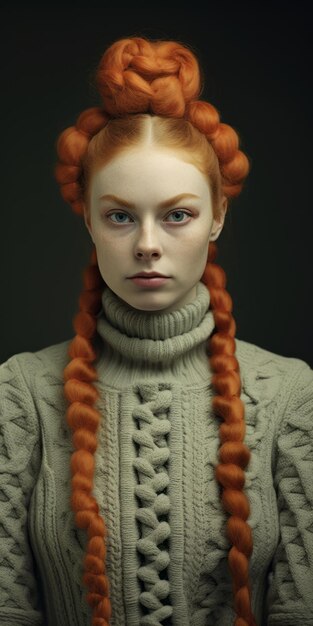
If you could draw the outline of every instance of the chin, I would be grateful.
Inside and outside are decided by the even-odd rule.
[[[149,304],[136,305],[132,304],[129,306],[131,306],[137,310],[140,310],[146,312],[150,312],[161,311],[168,308],[169,305],[160,306],[160,304],[148,305]]]
[[[148,301],[147,297],[145,302],[141,302],[135,303],[133,298],[129,298],[127,302],[132,308],[146,312],[161,312],[170,308],[171,307],[175,308],[175,304],[172,302],[167,302],[163,303],[159,301],[159,302]],[[157,298],[157,293],[156,296]]]

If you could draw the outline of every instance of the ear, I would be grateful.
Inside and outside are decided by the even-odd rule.
[[[211,241],[215,241],[219,236],[221,232],[224,225],[224,222],[228,205],[228,201],[226,197],[224,195],[221,202],[220,211],[220,215],[218,219],[213,219],[213,222],[209,240]]]

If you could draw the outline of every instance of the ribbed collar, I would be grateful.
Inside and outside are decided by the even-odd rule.
[[[140,376],[140,366],[146,372],[150,365],[154,372],[167,368],[177,371],[182,366],[193,369],[197,361],[202,360],[202,373],[204,365],[207,376],[208,370],[207,357],[205,351],[206,341],[215,327],[213,313],[209,310],[210,300],[210,293],[200,280],[196,285],[197,292],[194,300],[171,312],[148,312],[135,309],[120,298],[106,285],[102,295],[102,309],[98,315],[97,326],[98,333],[106,345],[107,353],[105,358],[106,364],[111,369],[117,368],[119,374],[123,366],[131,370],[132,378],[135,372]]]

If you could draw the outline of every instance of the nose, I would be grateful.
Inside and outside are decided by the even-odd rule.
[[[142,229],[139,234],[137,240],[135,244],[135,256],[138,258],[147,258],[153,257],[158,258],[162,254],[160,241],[156,233],[155,227],[153,225],[148,228]]]

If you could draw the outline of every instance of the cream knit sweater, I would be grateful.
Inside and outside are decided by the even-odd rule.
[[[215,327],[207,287],[198,282],[196,300],[170,313],[144,312],[131,308],[106,287],[103,293],[97,340],[102,352],[97,363],[100,397],[97,407],[104,417],[99,430],[94,492],[108,528],[107,551],[107,572],[110,582],[112,609],[111,626],[234,626],[234,611],[227,557],[230,546],[225,533],[226,516],[220,502],[220,489],[214,477],[220,443],[218,432],[220,420],[212,413],[211,373],[206,353],[207,339]],[[76,528],[70,505],[70,457],[73,450],[70,430],[65,421],[67,404],[63,391],[63,370],[68,361],[69,340],[34,352],[17,353],[0,366],[0,626],[91,626],[91,610],[85,600],[86,589],[80,584],[86,541],[85,531]],[[247,427],[245,441],[252,453],[246,473],[246,490],[252,510],[248,521],[253,531],[254,547],[250,565],[254,612],[258,626],[313,626],[313,371],[303,360],[278,355],[236,338],[236,356],[239,361]]]

